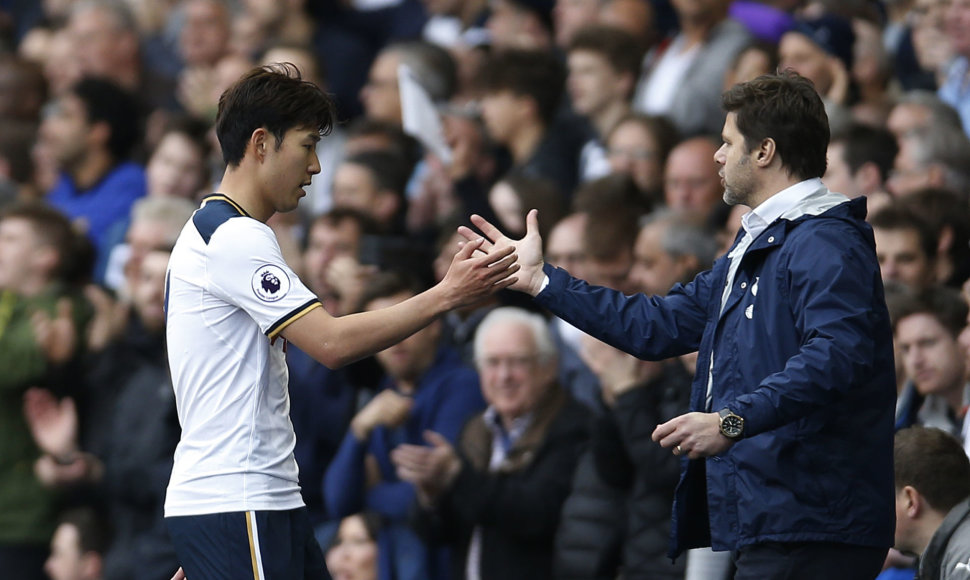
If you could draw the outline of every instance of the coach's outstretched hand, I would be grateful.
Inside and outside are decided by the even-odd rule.
[[[510,247],[514,248],[518,258],[517,263],[520,267],[516,282],[509,286],[512,290],[517,290],[534,296],[539,293],[544,279],[543,267],[542,242],[538,227],[538,212],[535,208],[526,215],[526,234],[521,240],[513,240],[504,235],[498,228],[480,216],[476,215],[471,215],[471,221],[485,236],[486,240],[478,249],[486,253],[503,252]],[[481,236],[466,226],[460,226],[457,231],[470,243],[476,242]]]

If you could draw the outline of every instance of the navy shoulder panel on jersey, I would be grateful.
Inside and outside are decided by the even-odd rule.
[[[248,217],[247,213],[240,206],[224,195],[217,194],[204,198],[202,207],[193,214],[193,223],[206,244],[210,241],[211,237],[218,227],[231,218],[238,217]]]

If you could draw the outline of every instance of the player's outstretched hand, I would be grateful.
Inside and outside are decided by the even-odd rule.
[[[455,255],[449,268],[439,285],[445,292],[447,303],[451,308],[473,304],[490,294],[515,284],[518,279],[514,274],[519,270],[515,248],[511,246],[487,252],[477,252],[486,241],[479,236],[474,240],[465,244]]]
[[[486,253],[503,252],[512,247],[518,256],[518,264],[521,268],[518,274],[518,280],[508,287],[534,296],[539,293],[544,279],[543,267],[542,242],[538,227],[538,211],[532,208],[526,216],[526,235],[519,240],[513,240],[504,235],[498,228],[479,215],[471,215],[471,222],[484,233],[486,240],[478,249]],[[457,231],[465,238],[467,243],[472,243],[481,236],[466,226],[460,226]]]

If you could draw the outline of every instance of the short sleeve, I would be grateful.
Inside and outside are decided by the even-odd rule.
[[[244,310],[258,325],[262,332],[274,339],[286,326],[321,305],[318,299],[302,282],[285,262],[274,233],[268,226],[247,216],[228,220],[215,231],[207,245],[206,280],[212,294]]]

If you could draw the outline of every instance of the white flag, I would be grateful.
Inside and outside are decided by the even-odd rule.
[[[440,115],[427,91],[420,85],[407,65],[401,63],[398,68],[398,78],[401,101],[403,124],[403,130],[408,134],[414,137],[429,151],[435,155],[446,165],[451,163],[451,152],[445,140],[441,119]]]

